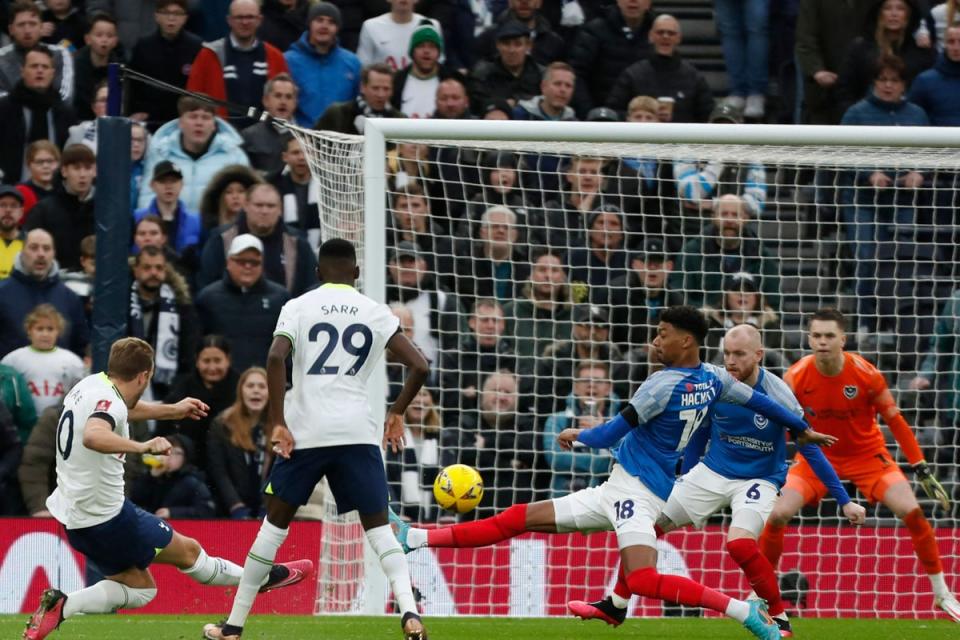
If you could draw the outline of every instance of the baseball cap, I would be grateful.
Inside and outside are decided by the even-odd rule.
[[[250,249],[254,249],[262,255],[264,250],[262,242],[260,239],[252,234],[247,233],[238,235],[232,240],[229,251],[228,257],[231,257]]]
[[[723,291],[735,291],[758,292],[759,290],[757,279],[753,274],[746,272],[739,272],[725,277],[723,284]]]
[[[587,121],[594,122],[603,121],[616,122],[621,120],[617,113],[612,109],[602,106],[591,109],[588,113],[586,119]]]
[[[501,40],[522,37],[530,37],[530,28],[517,20],[510,20],[501,25],[497,32],[496,37],[497,41]]]
[[[418,248],[416,244],[410,241],[403,241],[398,243],[396,247],[391,254],[391,259],[395,261],[404,257],[417,259],[418,255]]]
[[[22,206],[24,202],[24,198],[22,193],[12,185],[0,185],[0,198],[7,196],[14,197],[19,201]]]
[[[169,176],[175,176],[178,178],[182,179],[182,173],[178,167],[172,162],[168,160],[165,160],[158,163],[155,166],[153,171],[152,180],[159,180],[162,178]]]
[[[580,324],[586,323],[604,325],[609,324],[609,310],[604,306],[592,304],[579,304],[574,307],[573,314],[573,322]]]
[[[657,239],[649,239],[644,242],[641,250],[634,254],[633,258],[646,262],[650,260],[655,260],[664,261],[666,258],[666,253],[664,245],[662,241]]]

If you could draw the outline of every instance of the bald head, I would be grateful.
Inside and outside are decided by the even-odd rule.
[[[655,19],[650,30],[648,37],[655,50],[656,54],[669,57],[674,55],[676,48],[680,43],[682,39],[681,27],[679,21],[669,14],[662,14]]]
[[[741,324],[733,327],[727,331],[724,338],[725,342],[733,341],[738,344],[742,344],[748,348],[753,349],[762,349],[762,340],[760,331],[753,324]]]
[[[724,364],[727,371],[737,379],[750,385],[755,384],[759,373],[759,367],[763,357],[763,347],[761,334],[757,328],[748,324],[741,324],[733,327],[726,332],[723,341]]]

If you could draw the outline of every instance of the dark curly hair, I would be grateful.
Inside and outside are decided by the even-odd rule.
[[[703,345],[705,341],[709,328],[708,323],[706,318],[700,310],[692,306],[686,305],[680,305],[678,306],[672,306],[664,310],[660,315],[660,321],[671,324],[674,327],[683,331],[687,332],[693,336],[698,345]]]

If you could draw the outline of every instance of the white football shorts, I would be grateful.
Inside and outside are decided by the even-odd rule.
[[[579,531],[584,533],[596,531],[613,530],[617,533],[619,549],[637,545],[656,547],[656,537],[654,526],[666,503],[644,485],[640,480],[626,472],[621,465],[616,464],[607,480],[599,486],[585,489],[553,500],[557,528],[559,532]]]
[[[728,478],[715,472],[701,462],[677,481],[662,513],[678,526],[690,524],[700,529],[709,517],[729,505],[732,511],[731,526],[741,528],[759,536],[770,514],[779,495],[779,490],[774,484],[766,480],[755,479],[745,480]]]

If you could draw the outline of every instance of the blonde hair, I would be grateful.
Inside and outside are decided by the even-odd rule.
[[[266,381],[267,377],[266,369],[259,367],[250,367],[241,374],[237,383],[235,400],[233,404],[221,413],[221,419],[229,435],[230,443],[234,446],[252,452],[256,452],[256,445],[253,441],[252,433],[258,422],[246,406],[243,400],[242,389],[244,384],[251,375],[260,374]],[[260,416],[266,416],[269,408],[269,399],[261,412]]]
[[[45,303],[37,306],[31,310],[25,318],[24,323],[24,330],[29,333],[31,327],[43,318],[52,321],[57,330],[58,334],[62,334],[66,327],[66,322],[64,317],[53,305]]]
[[[426,437],[436,437],[438,436],[442,426],[441,418],[432,394],[428,389],[423,388],[421,391],[425,392],[430,399],[430,406],[424,408],[424,413],[421,425],[413,425],[420,427],[423,435]],[[403,419],[406,424],[406,411]]]
[[[628,104],[627,113],[629,114],[635,111],[644,111],[656,115],[658,114],[658,109],[659,105],[657,100],[650,96],[643,95],[632,98]]]

